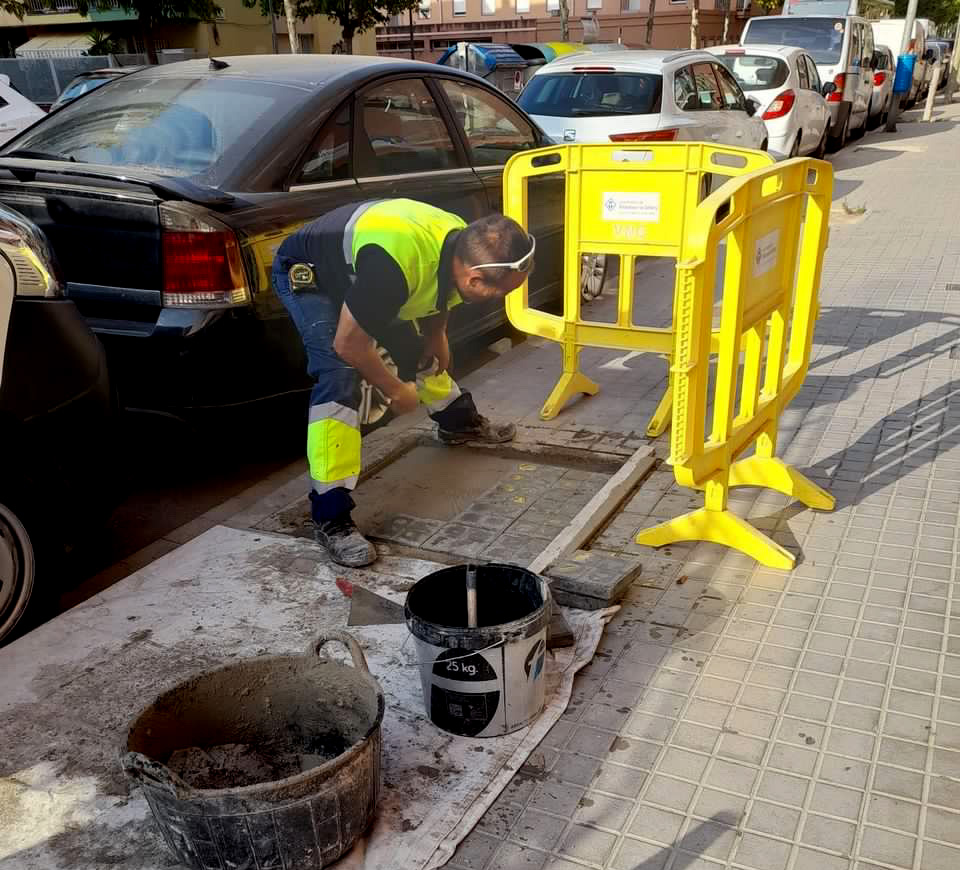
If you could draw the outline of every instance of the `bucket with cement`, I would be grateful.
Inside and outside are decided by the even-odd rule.
[[[405,606],[406,623],[413,637],[428,717],[436,726],[451,733],[471,737],[489,737],[507,734],[531,723],[543,710],[545,691],[544,665],[551,604],[549,587],[541,577],[521,567],[502,564],[489,564],[476,567],[477,627],[468,627],[467,586],[467,566],[455,566],[435,572],[419,580],[408,594]]]

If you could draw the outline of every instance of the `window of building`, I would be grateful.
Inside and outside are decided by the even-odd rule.
[[[516,0],[516,12],[519,14],[528,14],[530,11],[530,0]]]
[[[360,97],[358,122],[361,126],[356,159],[358,177],[385,176],[456,168],[458,162],[452,140],[437,107],[424,82],[418,79],[403,79],[376,86]]]
[[[589,10],[598,10],[602,9],[603,5],[603,0],[587,0],[586,8]]]
[[[547,12],[552,13],[556,12],[559,13],[560,7],[559,0],[547,0],[546,7]]]
[[[494,15],[496,12],[497,0],[482,0],[481,11],[482,15]]]
[[[466,15],[466,0],[453,0],[453,9],[454,15]]]

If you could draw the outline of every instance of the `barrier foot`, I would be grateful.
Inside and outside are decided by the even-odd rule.
[[[783,570],[792,570],[796,561],[792,554],[744,520],[728,511],[700,509],[673,519],[652,528],[640,531],[635,539],[637,543],[658,548],[679,541],[704,541],[719,544],[743,552],[765,566]]]
[[[752,486],[768,488],[789,496],[811,508],[828,511],[835,508],[835,500],[832,495],[811,481],[801,473],[776,457],[770,458],[753,456],[733,463],[730,468],[729,487]]]
[[[569,400],[579,394],[594,395],[599,392],[599,385],[579,372],[566,372],[562,376],[541,409],[540,418],[544,420],[549,420],[555,418],[559,412]]]
[[[664,433],[670,424],[672,412],[672,388],[669,384],[658,406],[647,427],[647,435],[652,438],[658,437]]]

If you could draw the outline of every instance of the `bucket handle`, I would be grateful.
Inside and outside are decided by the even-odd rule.
[[[347,647],[351,655],[354,667],[366,674],[370,673],[362,648],[353,636],[347,632],[339,630],[322,631],[311,645],[311,651],[319,657],[322,648],[328,641],[335,640],[339,641]]]
[[[164,765],[138,752],[130,751],[121,756],[121,765],[126,774],[142,785],[145,781],[164,790],[175,797],[182,797],[185,792],[189,793],[194,790],[181,778]]]

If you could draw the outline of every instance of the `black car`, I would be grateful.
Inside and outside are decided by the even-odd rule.
[[[116,386],[126,406],[183,412],[287,395],[308,387],[300,342],[268,282],[272,259],[282,240],[305,222],[345,202],[396,196],[423,200],[472,220],[502,207],[502,166],[512,154],[550,144],[546,136],[512,101],[477,77],[438,65],[369,57],[308,55],[304,56],[255,56],[185,62],[140,70],[54,113],[0,150],[0,201],[20,209],[46,233],[66,274],[67,292],[106,346]],[[562,178],[546,176],[531,183],[530,226],[538,241],[538,259],[530,290],[535,305],[560,297],[563,227]],[[481,335],[504,322],[503,305],[458,306],[450,324],[453,339]]]
[[[109,515],[117,490],[111,485],[115,419],[103,349],[71,301],[66,299],[48,246],[38,229],[12,210],[0,206],[0,451],[0,642],[11,635],[30,603],[48,598],[63,553],[74,548]]]

